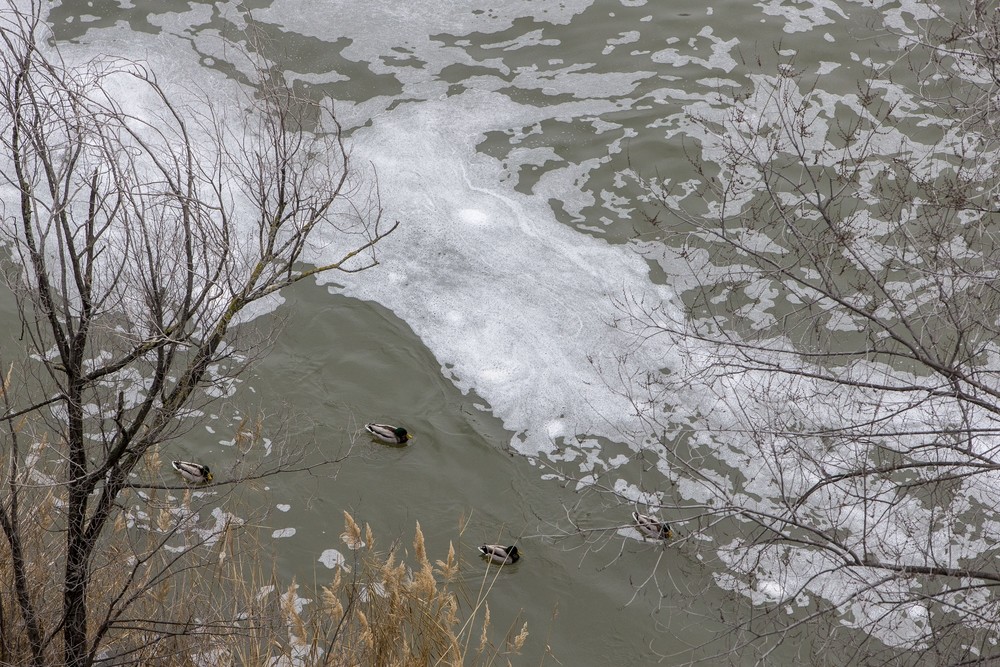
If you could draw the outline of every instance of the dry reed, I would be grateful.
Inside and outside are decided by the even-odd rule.
[[[360,527],[346,511],[344,537],[349,556],[335,568],[331,580],[307,590],[297,582],[282,583],[257,534],[245,523],[216,511],[211,529],[192,506],[192,493],[159,498],[155,492],[142,497],[141,510],[120,515],[94,568],[88,591],[91,641],[100,639],[93,656],[98,664],[142,664],[169,667],[212,665],[270,665],[275,667],[473,665],[505,664],[524,647],[527,625],[514,622],[497,642],[486,602],[494,574],[485,574],[478,592],[470,596],[462,584],[461,565],[452,544],[443,560],[430,561],[420,526],[416,525],[411,552],[394,545],[380,552],[371,526]],[[27,664],[30,657],[12,581],[8,544],[0,542],[0,665]],[[38,602],[38,616],[50,639],[44,654],[55,663],[61,655],[58,632],[62,563],[35,557],[28,566],[32,598]],[[28,554],[62,553],[57,542],[62,539],[58,493],[38,485],[34,508],[24,522],[22,533]]]

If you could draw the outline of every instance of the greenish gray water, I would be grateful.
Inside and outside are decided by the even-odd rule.
[[[272,512],[273,528],[297,527],[297,533],[274,546],[288,576],[314,572],[319,582],[332,575],[315,558],[326,548],[346,550],[340,539],[345,509],[360,522],[371,522],[383,546],[398,538],[408,548],[416,521],[420,522],[432,557],[444,558],[450,541],[464,560],[465,590],[474,598],[487,567],[477,557],[476,546],[484,542],[520,543],[523,559],[503,573],[489,598],[495,627],[505,628],[519,618],[527,621],[531,632],[524,660],[532,664],[541,661],[547,642],[556,661],[544,658],[544,664],[641,664],[657,659],[653,649],[670,653],[679,642],[670,629],[655,629],[649,614],[650,599],[641,599],[628,606],[633,590],[622,582],[645,575],[662,553],[666,557],[658,576],[685,581],[691,574],[657,544],[628,543],[620,556],[621,540],[599,535],[563,537],[564,507],[574,507],[573,514],[586,527],[611,527],[623,522],[628,510],[609,511],[600,498],[582,497],[553,483],[539,483],[539,471],[509,449],[510,433],[483,409],[480,397],[462,394],[436,370],[436,362],[405,324],[376,304],[330,296],[325,289],[304,286],[292,293],[279,313],[288,312],[272,351],[254,369],[254,400],[273,407],[284,403],[306,414],[311,424],[300,436],[315,439],[332,457],[350,448],[350,438],[366,419],[405,424],[416,436],[406,448],[375,443],[362,432],[333,479],[288,477],[269,482],[274,503],[292,505],[288,513]],[[693,612],[708,612],[695,602],[687,606]]]
[[[352,451],[332,476],[289,477],[269,483],[273,530],[295,528],[294,535],[273,540],[284,573],[310,581],[331,575],[317,560],[325,549],[341,549],[342,510],[374,526],[384,545],[399,537],[406,544],[419,520],[433,555],[443,556],[450,540],[460,548],[473,591],[484,568],[475,558],[475,546],[484,541],[520,544],[525,558],[502,575],[490,601],[497,627],[523,614],[531,631],[523,664],[647,664],[666,654],[666,665],[700,655],[689,651],[722,630],[719,611],[741,608],[714,582],[721,566],[713,549],[728,538],[671,516],[682,540],[666,547],[639,541],[634,531],[616,530],[649,493],[673,493],[674,478],[643,457],[641,430],[621,394],[631,378],[672,364],[676,352],[664,345],[619,374],[616,361],[634,342],[610,326],[619,312],[610,302],[628,292],[669,304],[673,296],[665,269],[634,254],[630,239],[649,232],[629,169],[681,182],[690,177],[691,114],[720,110],[717,94],[794,57],[797,67],[823,74],[822,85],[834,95],[853,93],[862,58],[880,46],[866,36],[873,14],[863,1],[826,5],[618,1],[471,3],[258,1],[253,15],[273,41],[271,56],[300,93],[332,100],[352,139],[357,164],[376,166],[387,216],[403,224],[382,246],[381,267],[331,286],[301,285],[258,324],[283,321],[271,350],[243,380],[231,401],[294,415],[293,438],[316,443],[331,457]],[[108,53],[148,59],[164,81],[212,87],[213,76],[242,77],[214,37],[241,39],[245,7],[223,3],[59,3],[49,14],[70,59]],[[231,425],[215,419],[182,446],[225,471]],[[358,434],[365,421],[401,422],[417,436],[405,449],[381,446]],[[554,470],[583,482],[552,479]],[[574,536],[575,524],[596,531]]]

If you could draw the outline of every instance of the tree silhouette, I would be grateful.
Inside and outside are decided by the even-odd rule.
[[[955,664],[997,657],[1000,621],[998,553],[1000,484],[1000,322],[997,107],[1000,17],[987,3],[975,3],[964,15],[939,13],[898,36],[905,52],[893,65],[875,69],[853,94],[833,97],[789,61],[774,76],[755,75],[746,87],[719,90],[721,103],[690,119],[692,178],[683,183],[643,180],[651,230],[641,237],[642,248],[659,255],[678,288],[681,309],[630,294],[621,299],[622,321],[642,340],[671,338],[685,363],[650,376],[633,398],[648,451],[657,451],[676,486],[641,485],[641,497],[686,518],[689,536],[711,536],[718,546],[719,583],[753,603],[731,620],[723,654],[766,660],[776,646],[795,640],[807,661],[856,664],[937,662]]]
[[[127,537],[113,526],[123,517],[125,490],[164,485],[148,478],[146,468],[158,447],[189,428],[198,411],[266,344],[267,335],[238,334],[236,327],[256,303],[297,282],[323,272],[363,270],[375,265],[374,246],[397,226],[383,223],[376,190],[355,180],[337,122],[307,100],[297,98],[248,55],[251,68],[259,78],[253,95],[237,101],[241,113],[236,117],[160,84],[152,71],[140,63],[105,58],[70,67],[49,42],[39,17],[10,6],[0,14],[0,146],[3,181],[13,203],[3,214],[7,281],[16,299],[26,354],[10,365],[4,386],[6,471],[0,522],[9,550],[9,579],[33,665],[51,664],[59,650],[66,665],[91,664],[116,632],[128,628],[148,642],[183,630],[130,617],[126,610],[182,564],[180,557],[162,552],[173,526],[144,550],[129,553]],[[96,571],[128,563],[100,606],[87,596]],[[319,266],[305,263],[314,244],[344,249],[337,260]],[[121,92],[144,103],[141,115],[127,106]],[[164,558],[154,574],[140,575],[156,554]],[[238,481],[217,475],[214,485]],[[40,470],[53,470],[41,483]]]

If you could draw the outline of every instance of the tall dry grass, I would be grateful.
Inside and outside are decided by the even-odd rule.
[[[255,595],[252,583],[244,588],[244,599],[256,596],[260,618],[268,619],[266,637],[228,643],[238,664],[270,664],[309,667],[321,665],[341,666],[356,665],[401,666],[510,664],[510,658],[520,652],[528,636],[527,624],[516,622],[495,637],[496,629],[492,626],[487,598],[496,569],[485,575],[476,595],[471,596],[462,582],[461,566],[452,543],[443,560],[430,561],[419,522],[415,528],[411,553],[404,554],[397,544],[379,552],[371,526],[360,527],[346,511],[344,537],[353,558],[337,567],[331,581],[319,587],[314,599],[308,599],[300,586],[294,582],[282,591],[265,585]]]
[[[470,592],[453,544],[441,560],[431,561],[418,523],[410,550],[394,544],[380,551],[370,525],[360,526],[345,512],[346,561],[336,567],[330,580],[310,586],[281,580],[266,544],[248,521],[220,511],[215,504],[191,490],[179,494],[150,492],[133,498],[132,510],[121,514],[94,564],[88,595],[91,622],[88,631],[96,664],[184,666],[265,665],[276,667],[350,666],[483,665],[506,664],[521,650],[528,636],[526,624],[516,621],[504,629],[493,628],[487,599],[498,568],[489,568]],[[46,636],[46,664],[57,664],[62,655],[58,627],[61,610],[62,568],[60,486],[45,486],[40,464],[21,489],[33,502],[22,523],[22,535],[29,560],[30,591]],[[28,665],[30,653],[12,582],[8,543],[0,538],[0,665]]]

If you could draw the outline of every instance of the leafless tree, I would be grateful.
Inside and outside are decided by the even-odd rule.
[[[683,535],[714,541],[720,584],[750,602],[728,621],[727,644],[702,649],[712,659],[767,661],[774,650],[794,644],[808,662],[839,664],[961,664],[1000,658],[1000,550],[1000,214],[1000,115],[1000,14],[993,3],[976,3],[925,19],[895,37],[906,51],[894,63],[878,65],[852,95],[831,95],[789,61],[773,76],[758,74],[744,87],[720,90],[720,105],[707,105],[683,127],[694,172],[688,181],[643,180],[651,225],[638,244],[662,263],[677,289],[680,308],[630,293],[621,300],[622,326],[631,326],[642,341],[671,339],[683,363],[650,377],[630,396],[645,426],[639,437],[666,462],[672,484],[634,488],[631,496],[685,518]]]
[[[220,110],[194,95],[163,86],[144,64],[110,58],[70,66],[61,60],[38,16],[10,6],[0,12],[0,173],[7,207],[3,214],[6,278],[16,300],[25,351],[7,359],[2,440],[7,461],[0,510],[0,527],[6,540],[2,624],[4,663],[11,659],[22,640],[33,664],[85,665],[118,658],[107,651],[111,637],[128,629],[151,643],[198,625],[194,613],[184,629],[130,616],[133,605],[183,565],[184,553],[164,552],[168,539],[181,529],[167,508],[155,546],[142,551],[128,550],[125,496],[130,490],[170,487],[151,475],[150,460],[160,446],[189,429],[197,409],[214,398],[266,341],[266,337],[238,334],[237,326],[265,297],[321,272],[363,270],[376,264],[374,246],[397,226],[383,223],[376,190],[356,180],[337,122],[256,67],[260,80],[253,93]],[[96,577],[110,577],[112,594],[97,607],[88,593]],[[319,244],[338,258],[320,265],[305,263]],[[43,571],[55,580],[56,589],[38,584]],[[141,574],[155,553],[161,565]],[[39,530],[60,540],[35,538]],[[125,104],[141,98],[142,109]]]

